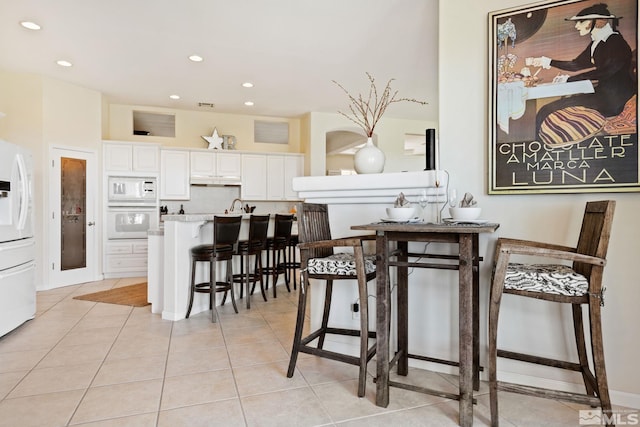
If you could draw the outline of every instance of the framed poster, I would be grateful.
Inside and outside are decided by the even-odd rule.
[[[489,144],[489,194],[565,193],[588,192],[640,192],[639,155],[637,125],[637,82],[638,0],[608,0],[605,4],[596,0],[560,0],[489,13],[489,99],[490,103]]]

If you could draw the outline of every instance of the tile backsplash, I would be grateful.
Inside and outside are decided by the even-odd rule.
[[[176,214],[180,211],[181,204],[186,214],[209,213],[224,213],[225,210],[230,208],[232,201],[236,198],[240,198],[240,193],[241,187],[237,186],[191,186],[191,199],[186,201],[164,200],[160,200],[160,206],[167,206],[169,214]],[[251,206],[256,206],[254,213],[259,214],[264,214],[268,213],[272,214],[289,212],[291,208],[297,202],[263,201],[243,201],[243,205],[248,204]],[[236,203],[236,210],[239,209],[239,203]]]

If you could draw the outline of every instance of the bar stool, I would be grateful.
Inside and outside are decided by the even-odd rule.
[[[292,278],[293,284],[293,289],[296,290],[297,288],[297,277],[296,270],[300,268],[300,262],[296,260],[296,248],[299,242],[298,236],[292,234],[288,240],[286,244],[287,250],[287,258],[286,262],[280,263],[280,267],[284,270],[285,274],[285,282],[288,288]]]
[[[601,318],[601,308],[604,304],[602,280],[616,201],[587,201],[577,245],[573,247],[548,243],[515,239],[499,238],[495,252],[493,277],[489,305],[489,378],[491,426],[498,427],[498,390],[585,404],[595,407],[601,407],[602,413],[608,417],[606,424],[611,425],[611,406],[605,366]],[[503,294],[537,299],[570,305],[572,313],[576,348],[578,361],[569,361],[497,348],[498,323]],[[586,393],[574,393],[500,381],[497,377],[497,357],[581,372]],[[593,369],[590,368],[586,342],[582,309],[583,305],[587,305],[591,355]],[[546,264],[521,263],[520,259],[525,256],[548,259]],[[561,327],[548,333],[558,332],[563,334]],[[518,257],[517,262],[510,260],[512,255]],[[566,265],[563,261],[572,261],[572,266]],[[535,348],[538,353],[543,350]]]
[[[265,288],[269,289],[269,277],[272,277],[273,283],[273,297],[277,298],[276,288],[277,282],[280,274],[285,274],[286,272],[284,265],[287,261],[287,243],[291,237],[291,231],[293,220],[293,214],[276,214],[274,224],[274,233],[273,237],[267,239],[267,265],[263,272],[266,276],[266,283]],[[289,282],[285,281],[286,288],[290,292]]]
[[[263,268],[262,263],[262,253],[266,246],[268,228],[270,215],[250,215],[250,221],[248,239],[239,241],[235,255],[241,257],[240,270],[240,274],[233,274],[233,282],[241,284],[240,293],[240,297],[243,298],[243,285],[246,285],[247,300],[246,301],[246,308],[250,310],[250,295],[254,292],[249,289],[251,282],[255,288],[255,283],[259,281],[263,300],[267,301],[263,280],[262,273]],[[249,264],[249,257],[254,256],[254,263],[253,272],[250,271]]]
[[[209,294],[209,305],[212,312],[212,322],[216,323],[215,293],[220,292],[225,292],[221,304],[226,302],[227,291],[231,292],[231,299],[235,312],[238,313],[235,298],[233,282],[232,259],[237,245],[242,218],[241,216],[233,216],[221,217],[215,216],[213,230],[213,244],[202,244],[191,248],[191,275],[190,298],[185,318],[189,318],[196,292]],[[209,281],[196,283],[196,267],[198,262],[209,262]],[[216,263],[226,260],[226,279],[222,281],[216,281]]]
[[[376,339],[376,331],[369,331],[368,320],[368,300],[367,283],[376,277],[375,255],[364,256],[363,241],[375,239],[375,235],[355,236],[332,240],[328,214],[327,204],[315,204],[303,203],[298,206],[301,262],[301,277],[296,325],[287,376],[291,378],[294,374],[298,356],[300,352],[349,364],[359,366],[358,397],[364,397],[366,389],[366,369],[368,361],[376,354],[376,344],[369,345],[369,338]],[[328,326],[334,281],[357,280],[358,294],[361,303],[360,328],[356,329]],[[320,326],[303,337],[304,324],[307,317],[306,309],[307,293],[310,289],[310,279],[324,280],[326,284],[322,321]],[[356,356],[322,348],[327,334],[341,335],[359,337],[359,355]],[[335,248],[351,247],[354,253],[334,253]]]

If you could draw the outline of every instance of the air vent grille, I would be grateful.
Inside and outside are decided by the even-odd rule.
[[[214,108],[215,106],[215,104],[214,103],[204,102],[198,102],[198,107]]]
[[[288,144],[289,142],[289,126],[287,122],[256,121],[254,121],[254,142],[259,143]]]

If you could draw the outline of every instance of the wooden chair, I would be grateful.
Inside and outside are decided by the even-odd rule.
[[[224,292],[222,304],[226,301],[227,292],[231,292],[231,299],[235,312],[238,313],[235,298],[233,283],[232,260],[238,240],[242,217],[238,216],[219,217],[215,215],[214,219],[213,244],[198,245],[190,249],[192,262],[191,269],[191,276],[190,297],[185,318],[189,318],[196,292],[209,294],[209,304],[212,311],[212,322],[216,322],[215,293]],[[196,283],[196,268],[197,262],[209,262],[209,281]],[[216,264],[221,261],[226,261],[226,278],[222,281],[216,281]]]
[[[498,426],[498,405],[497,394],[499,390],[569,401],[601,407],[604,414],[610,414],[611,409],[604,358],[601,322],[601,307],[603,303],[603,293],[602,280],[615,205],[615,201],[595,201],[586,204],[580,235],[576,248],[538,242],[500,238],[496,246],[489,310],[489,376],[491,417],[493,426]],[[562,303],[571,304],[579,363],[571,362],[497,349],[497,329],[502,293]],[[497,356],[505,358],[581,372],[587,394],[573,393],[497,381]],[[511,255],[522,255],[540,257],[573,262],[572,266],[553,264],[523,264],[511,262]],[[582,311],[582,304],[588,305],[591,348],[593,364],[593,373],[589,366],[585,341]]]
[[[262,252],[266,248],[267,234],[270,214],[266,215],[251,215],[250,219],[248,236],[247,240],[239,240],[235,255],[241,257],[240,269],[240,273],[233,275],[233,282],[241,284],[240,295],[242,299],[244,285],[246,285],[247,300],[246,301],[246,308],[250,310],[250,298],[253,292],[250,288],[250,283],[255,287],[256,282],[260,282],[260,288],[264,301],[267,301],[263,279]],[[252,255],[254,259],[253,273],[250,270],[249,260]]]
[[[366,385],[366,371],[367,363],[375,353],[375,342],[370,348],[368,344],[369,338],[375,338],[375,332],[369,332],[368,301],[367,282],[375,278],[375,255],[364,256],[363,240],[375,239],[374,235],[331,239],[327,205],[302,203],[298,205],[298,230],[301,265],[301,276],[297,318],[292,351],[287,375],[290,379],[294,374],[298,353],[302,352],[354,365],[359,366],[359,374],[358,397],[364,396]],[[360,330],[329,327],[328,322],[330,312],[333,284],[337,280],[357,280],[360,305]],[[306,313],[307,294],[310,284],[310,279],[326,280],[326,288],[323,314],[320,327],[305,337],[302,336]],[[323,349],[326,334],[334,334],[360,337],[360,348],[358,357]],[[337,253],[333,250],[340,247],[350,247],[354,253]],[[316,341],[316,345],[311,344]]]

